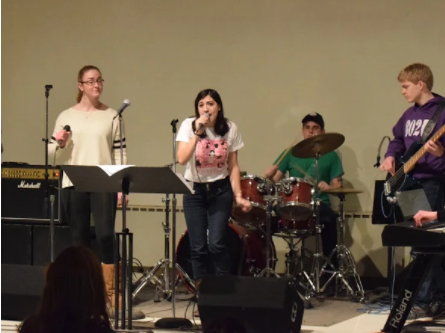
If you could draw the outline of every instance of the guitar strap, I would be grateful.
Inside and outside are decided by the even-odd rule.
[[[424,129],[420,143],[420,144],[424,144],[427,141],[436,125],[438,119],[445,107],[445,102],[442,102],[438,104],[436,109],[432,117],[427,124]]]

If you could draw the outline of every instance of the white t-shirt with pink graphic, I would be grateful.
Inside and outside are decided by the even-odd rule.
[[[241,135],[235,123],[229,121],[229,131],[223,137],[216,134],[213,128],[206,128],[207,137],[203,139],[199,138],[194,154],[187,164],[184,176],[187,180],[195,182],[213,182],[224,178],[228,176],[228,157],[230,152],[234,152],[240,149],[244,146]],[[184,119],[181,125],[175,141],[189,142],[194,135],[192,128],[192,124],[195,119],[195,117]]]

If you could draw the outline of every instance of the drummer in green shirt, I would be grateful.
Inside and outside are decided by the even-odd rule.
[[[333,151],[320,156],[318,164],[319,166],[319,181],[318,186],[320,191],[320,224],[324,226],[321,235],[322,241],[323,253],[327,258],[337,245],[337,232],[336,223],[337,217],[336,213],[332,210],[329,195],[322,191],[338,188],[342,186],[342,176],[344,172],[342,166],[339,156],[335,151]],[[315,158],[296,158],[289,150],[282,159],[283,151],[272,166],[269,167],[265,173],[266,177],[277,183],[281,181],[284,175],[288,172],[288,177],[294,177],[299,178],[299,181],[310,183],[312,186],[315,178]],[[325,129],[323,117],[317,113],[311,113],[302,118],[302,130],[303,138],[307,139],[317,135],[325,133]],[[331,259],[336,267],[337,261],[335,257]]]

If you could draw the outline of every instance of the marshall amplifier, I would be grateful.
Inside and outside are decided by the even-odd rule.
[[[20,222],[24,221],[28,222],[42,222],[46,223],[50,221],[50,204],[49,195],[46,199],[45,166],[29,165],[13,165],[2,163],[1,182],[1,216],[2,220],[6,220]],[[49,179],[49,184],[53,189],[55,195],[54,210],[54,220],[57,224],[62,222],[61,213],[61,201],[59,193],[61,186],[61,169],[58,167],[48,167]]]

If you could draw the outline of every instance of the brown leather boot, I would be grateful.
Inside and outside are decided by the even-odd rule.
[[[115,295],[116,291],[115,284],[115,269],[114,264],[102,264],[102,268],[104,279],[106,292],[108,297],[108,302],[110,306],[109,311],[110,318],[114,318],[115,306],[116,308],[115,299]],[[122,307],[122,283],[121,279],[122,275],[121,272],[122,268],[120,263],[119,268],[119,286],[117,291],[118,293],[118,303],[119,313]],[[145,315],[140,311],[134,311],[133,309],[132,315],[132,319],[136,320],[145,318]],[[119,314],[120,318],[121,314]]]

